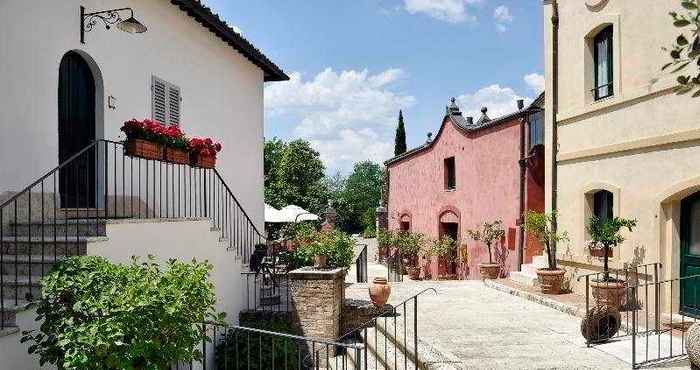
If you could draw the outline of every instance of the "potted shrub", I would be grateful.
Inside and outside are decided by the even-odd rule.
[[[637,220],[626,219],[618,217],[614,217],[606,220],[602,220],[594,216],[588,221],[587,230],[591,239],[588,247],[592,250],[597,249],[602,250],[603,266],[602,278],[591,282],[592,293],[599,305],[611,306],[619,309],[620,307],[625,288],[625,282],[618,279],[611,278],[608,263],[610,250],[621,244],[625,240],[620,231],[624,228],[631,232],[636,225]]]
[[[403,263],[410,278],[414,280],[418,280],[420,275],[420,268],[418,265],[418,260],[420,252],[424,242],[424,238],[422,234],[407,231],[399,233],[398,238],[398,247],[403,258]]]
[[[483,243],[487,247],[489,258],[489,263],[480,263],[479,266],[480,273],[483,279],[496,279],[500,276],[501,266],[498,264],[493,262],[492,246],[495,242],[499,242],[505,236],[505,232],[502,226],[502,221],[498,220],[493,222],[484,222],[481,229],[471,230],[467,230],[468,235],[475,241]]]
[[[133,119],[124,123],[121,130],[126,135],[125,150],[126,155],[136,157],[155,160],[163,160],[165,138],[164,134],[165,126],[155,121],[147,119],[142,121]]]
[[[548,259],[548,267],[538,269],[537,273],[541,286],[542,292],[546,294],[560,294],[565,272],[564,270],[558,268],[556,259],[557,251],[556,247],[557,243],[568,240],[568,236],[566,232],[555,232],[552,227],[553,222],[557,213],[542,213],[529,211],[526,216],[526,226],[528,233],[534,236],[545,248]]]
[[[385,230],[381,229],[377,232],[378,246],[378,255],[377,257],[380,262],[385,261],[388,254],[388,250],[394,242],[395,237],[395,233],[390,230]]]
[[[433,241],[430,247],[428,254],[437,258],[437,275],[438,279],[448,279],[450,274],[449,268],[451,263],[454,262],[457,244],[455,240],[449,236],[446,235]]]
[[[210,138],[194,138],[189,141],[190,153],[190,162],[192,166],[210,169],[215,167],[217,155],[222,149],[222,144],[215,142]]]
[[[189,140],[182,131],[178,125],[170,125],[163,131],[166,138],[165,153],[164,157],[165,161],[178,164],[189,164]]]

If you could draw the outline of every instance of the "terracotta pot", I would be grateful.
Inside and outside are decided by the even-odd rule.
[[[545,294],[551,294],[556,295],[561,293],[561,287],[564,279],[565,271],[561,269],[552,270],[544,268],[545,269],[538,269],[537,273],[540,283],[542,292]]]
[[[414,266],[410,266],[406,268],[410,279],[413,280],[420,280],[420,273],[421,271],[419,267]]]
[[[480,263],[479,265],[479,269],[482,279],[496,279],[499,277],[500,271],[500,265],[498,264],[486,263]]]
[[[327,267],[327,263],[328,257],[324,255],[316,255],[318,256],[314,256],[314,267],[319,268],[325,268]]]
[[[173,148],[169,147],[165,147],[165,161],[178,164],[189,164],[190,158],[188,152],[182,149]]]
[[[196,154],[192,154],[190,160],[190,164],[195,167],[205,168],[209,169],[213,169],[215,167],[216,163],[216,158],[214,157],[209,157],[201,156]]]
[[[598,305],[605,306],[609,306],[618,310],[621,308],[622,300],[625,293],[626,286],[624,282],[620,281],[601,282],[597,281],[592,281],[590,285],[592,289],[592,294]]]
[[[369,288],[369,295],[372,302],[375,306],[380,308],[384,306],[387,302],[391,292],[391,287],[388,283],[386,278],[378,277],[373,279],[373,281]]]
[[[162,160],[164,156],[164,148],[162,144],[145,140],[139,139],[128,139],[125,146],[125,153],[127,156],[138,157],[146,159],[157,160]]]

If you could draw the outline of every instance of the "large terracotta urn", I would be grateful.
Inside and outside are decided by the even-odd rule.
[[[498,264],[486,263],[480,263],[479,268],[482,279],[496,279],[499,277],[500,271],[500,265]]]
[[[623,297],[625,294],[625,290],[626,286],[624,282],[620,281],[594,281],[590,283],[592,290],[592,294],[598,305],[605,306],[609,306],[619,310],[621,307]]]
[[[388,283],[387,279],[382,277],[376,277],[370,285],[369,288],[369,292],[370,298],[373,304],[377,307],[383,307],[387,302],[391,292],[391,287]]]
[[[540,283],[542,292],[545,294],[557,295],[561,293],[561,287],[564,279],[565,271],[560,269],[551,270],[547,268],[537,269],[537,273]]]

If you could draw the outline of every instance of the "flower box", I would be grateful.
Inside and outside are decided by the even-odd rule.
[[[185,150],[171,147],[165,147],[165,161],[178,164],[190,164],[190,159],[189,152]]]
[[[190,164],[194,167],[198,167],[202,168],[211,169],[215,168],[216,161],[216,157],[207,156],[203,156],[195,154],[191,155],[191,160]]]
[[[138,157],[146,159],[158,160],[162,160],[164,151],[163,145],[159,143],[141,139],[128,139],[125,147],[126,155],[134,157]]]

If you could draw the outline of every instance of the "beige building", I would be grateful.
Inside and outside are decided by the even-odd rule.
[[[544,0],[546,99],[546,208],[559,210],[559,228],[569,232],[570,241],[559,246],[558,258],[571,275],[600,269],[602,259],[591,256],[587,246],[586,221],[593,214],[638,219],[638,227],[634,232],[625,234],[627,239],[610,259],[611,267],[619,268],[629,263],[663,263],[660,277],[666,279],[700,273],[700,99],[674,95],[675,75],[660,70],[670,59],[662,47],[671,45],[678,35],[668,12],[682,10],[678,0]],[[696,302],[680,302],[676,290],[673,306],[683,305],[687,308]],[[581,285],[574,284],[575,289],[581,291]]]

